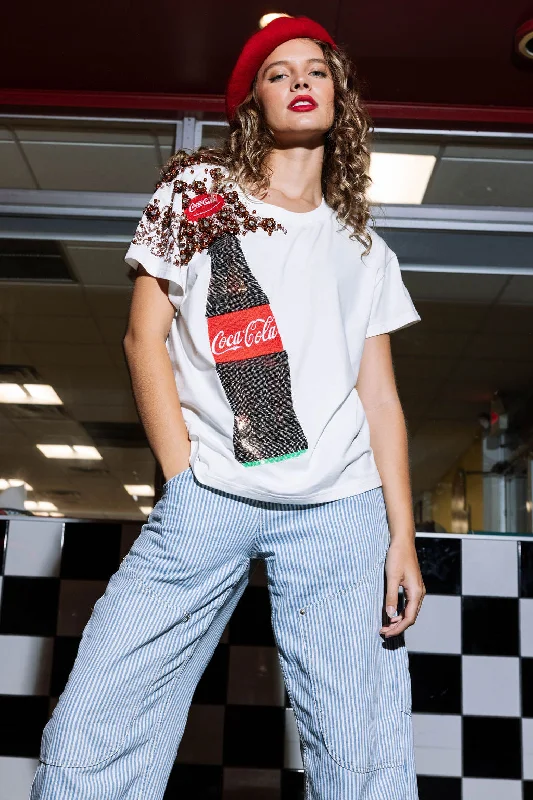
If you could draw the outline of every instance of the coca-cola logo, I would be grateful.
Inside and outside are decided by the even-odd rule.
[[[247,359],[266,354],[283,350],[283,344],[273,315],[270,306],[268,304],[208,318],[209,335],[212,353],[216,363]]]
[[[213,355],[217,356],[221,356],[230,351],[236,351],[245,347],[249,348],[264,343],[274,340],[278,333],[275,321],[272,315],[264,319],[260,317],[249,322],[245,328],[234,333],[227,333],[222,329],[214,336],[211,346]]]
[[[194,222],[201,218],[210,216],[220,210],[225,204],[224,198],[218,194],[213,193],[211,194],[204,194],[195,196],[190,202],[187,208],[183,210],[188,220]]]

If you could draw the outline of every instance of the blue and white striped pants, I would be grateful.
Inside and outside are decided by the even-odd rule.
[[[39,766],[31,789],[31,800],[161,800],[181,739],[194,691],[248,582],[250,558],[265,559],[271,604],[273,629],[285,682],[298,727],[306,780],[306,800],[418,800],[411,723],[411,688],[407,651],[398,637],[385,640],[380,634],[384,601],[384,563],[390,541],[382,487],[334,501],[304,505],[258,502],[200,485],[190,467],[169,480],[135,543],[97,602],[84,631],[77,657],[66,687],[43,733]]]

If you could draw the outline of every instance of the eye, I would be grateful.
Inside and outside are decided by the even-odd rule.
[[[327,77],[327,73],[321,70],[314,70],[310,73],[319,75],[323,77]]]
[[[285,76],[281,73],[273,76],[269,77],[269,82],[273,82],[277,81],[278,78],[284,77]]]

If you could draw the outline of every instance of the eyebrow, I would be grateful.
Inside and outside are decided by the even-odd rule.
[[[272,67],[280,65],[284,65],[286,66],[290,63],[284,59],[279,61],[273,62],[266,67],[263,72],[263,75]],[[317,62],[322,64],[326,66],[326,63],[324,59],[316,58],[311,58],[306,61],[306,64],[309,64],[313,62]]]

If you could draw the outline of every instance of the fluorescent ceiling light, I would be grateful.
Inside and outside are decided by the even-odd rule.
[[[368,197],[371,203],[386,204],[421,204],[437,158],[432,155],[375,152],[371,154],[370,175],[372,182],[368,191]]]
[[[5,403],[19,403],[26,402],[27,395],[19,384],[1,383],[0,386],[0,402]]]
[[[147,485],[124,485],[125,490],[131,495],[135,497],[153,497],[155,493],[153,486]]]
[[[262,16],[259,21],[259,27],[264,28],[271,22],[276,19],[282,17],[288,17],[292,16],[285,13],[269,13]]]
[[[0,403],[54,405],[63,405],[62,401],[54,390],[52,386],[43,384],[25,384],[21,385],[9,383],[0,383]]]
[[[76,457],[84,459],[99,460],[103,458],[99,452],[94,446],[74,445],[73,449],[77,455]]]
[[[23,384],[24,388],[32,398],[30,402],[41,404],[62,405],[62,401],[54,390],[52,386],[43,384]]]
[[[47,501],[40,501],[28,500],[23,503],[26,510],[42,512],[56,511],[58,510],[54,503]]]
[[[24,485],[27,491],[32,491],[33,487],[21,479],[8,479],[0,478],[0,491],[6,490],[11,487],[15,487],[19,486]]]
[[[72,446],[68,445],[62,445],[36,444],[37,448],[48,458],[74,459],[93,460],[101,460],[102,457],[95,447],[90,446],[76,445]]]
[[[34,516],[38,516],[50,518],[51,517],[62,517],[66,516],[63,513],[59,512],[49,511],[51,512],[45,511],[34,511],[32,512]]]

